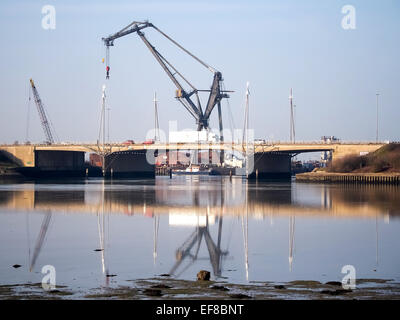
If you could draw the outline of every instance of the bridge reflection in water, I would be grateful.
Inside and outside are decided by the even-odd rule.
[[[199,254],[200,247],[204,241],[215,279],[221,277],[223,260],[230,257],[229,247],[222,247],[223,220],[227,217],[240,219],[243,239],[244,262],[247,280],[249,269],[248,243],[249,231],[249,219],[270,219],[272,223],[274,218],[282,216],[288,217],[288,248],[289,270],[293,267],[294,254],[296,217],[321,217],[374,219],[378,229],[378,217],[383,217],[386,221],[400,217],[400,208],[399,187],[388,185],[331,185],[303,184],[299,189],[295,183],[268,183],[238,179],[202,177],[191,176],[172,179],[160,178],[153,180],[129,181],[119,181],[89,180],[84,182],[67,184],[41,183],[31,183],[16,185],[0,185],[0,211],[13,211],[46,213],[40,230],[38,233],[30,268],[33,268],[43,245],[50,219],[52,214],[63,213],[71,214],[84,213],[97,215],[99,246],[97,250],[101,252],[101,269],[108,285],[110,274],[107,265],[107,244],[105,235],[108,229],[107,222],[111,215],[139,215],[154,219],[153,231],[153,257],[155,265],[158,256],[159,228],[159,218],[167,214],[169,226],[185,226],[193,229],[175,251],[175,262],[172,266],[169,273],[178,277],[198,260],[205,260]],[[209,230],[211,225],[216,225],[216,233]]]
[[[316,216],[355,217],[396,216],[400,215],[399,187],[388,185],[335,185],[303,184],[301,189],[292,190],[292,183],[265,183],[251,182],[239,179],[232,180],[216,178],[222,182],[204,185],[195,177],[190,177],[191,183],[188,187],[184,182],[173,184],[163,177],[155,180],[130,181],[124,180],[108,182],[94,180],[81,184],[60,184],[30,183],[19,185],[15,188],[0,188],[0,209],[43,211],[96,214],[104,205],[111,214],[120,214],[131,215],[142,214],[149,216],[169,214],[171,220],[180,215],[183,224],[186,217],[207,215],[213,217],[222,215],[241,216],[247,209],[251,218],[261,219],[272,216]]]

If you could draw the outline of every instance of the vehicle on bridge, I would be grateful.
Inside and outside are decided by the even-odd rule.
[[[127,140],[123,142],[122,141],[122,145],[131,145],[135,144],[134,140]]]
[[[266,144],[266,141],[263,139],[254,139],[254,144]]]
[[[153,139],[147,139],[149,140],[145,140],[142,144],[147,145],[151,145],[155,143],[155,140]]]

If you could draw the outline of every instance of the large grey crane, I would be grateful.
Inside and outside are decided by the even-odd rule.
[[[35,103],[37,107],[42,126],[43,129],[47,140],[46,142],[49,144],[53,144],[54,140],[49,121],[48,120],[45,112],[44,107],[37,90],[34,83],[32,79],[30,79],[30,81],[34,98]]]
[[[106,79],[108,79],[110,70],[109,63],[109,47],[114,45],[114,40],[132,33],[137,33],[170,78],[177,88],[176,93],[176,97],[196,120],[197,130],[209,129],[209,118],[214,107],[218,104],[219,122],[219,126],[221,137],[221,143],[223,140],[222,131],[223,129],[222,124],[221,101],[224,98],[229,98],[227,92],[233,92],[231,91],[222,90],[222,83],[223,79],[221,73],[198,58],[191,53],[151,23],[147,21],[143,22],[134,21],[121,30],[110,36],[102,39],[106,47],[106,66],[107,74]],[[213,73],[213,81],[210,90],[200,90],[196,88],[169,62],[160,53],[147,39],[141,30],[149,27],[153,28],[178,47],[206,68]],[[203,113],[203,111],[198,93],[200,92],[209,92],[208,102]],[[178,76],[191,88],[189,92],[186,91],[176,77]],[[191,99],[194,94],[196,97],[196,103]]]

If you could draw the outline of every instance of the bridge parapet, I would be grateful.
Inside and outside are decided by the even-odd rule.
[[[224,143],[161,143],[146,145],[148,144],[137,144],[127,145],[119,143],[114,143],[108,144],[103,147],[96,144],[86,143],[57,144],[47,145],[43,144],[27,145],[0,145],[0,151],[2,151],[18,164],[22,166],[30,167],[35,166],[35,158],[34,156],[35,150],[52,151],[72,151],[92,153],[101,153],[103,152],[110,153],[126,151],[157,150],[227,150],[244,151],[245,147],[240,143],[232,143],[226,142]],[[280,152],[294,154],[310,152],[315,152],[332,151],[332,157],[335,159],[352,154],[360,154],[372,152],[382,147],[385,143],[359,142],[344,142],[326,143],[314,141],[309,142],[305,141],[295,142],[297,143],[282,142],[281,141],[268,143],[258,144],[250,144],[251,151],[255,153]]]

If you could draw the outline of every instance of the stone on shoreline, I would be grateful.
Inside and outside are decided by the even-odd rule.
[[[142,292],[146,295],[149,296],[162,296],[162,294],[161,290],[157,289],[146,289]]]
[[[229,295],[231,298],[236,299],[251,299],[251,297],[247,295],[239,293],[240,294],[233,294]]]
[[[223,291],[229,291],[229,289],[223,286],[218,285],[214,285],[210,287],[211,289]]]
[[[338,281],[329,281],[325,283],[327,284],[326,285],[338,286],[342,286],[342,283]]]
[[[197,273],[197,280],[205,281],[209,281],[210,279],[210,272],[205,270],[202,270]]]
[[[173,287],[163,284],[157,284],[152,286],[151,287],[151,288],[156,289],[169,289]]]
[[[352,290],[338,289],[336,290],[322,290],[321,293],[324,294],[328,294],[333,296],[342,294],[346,294],[352,292]]]
[[[275,285],[274,288],[277,289],[285,289],[287,288],[283,285]]]

